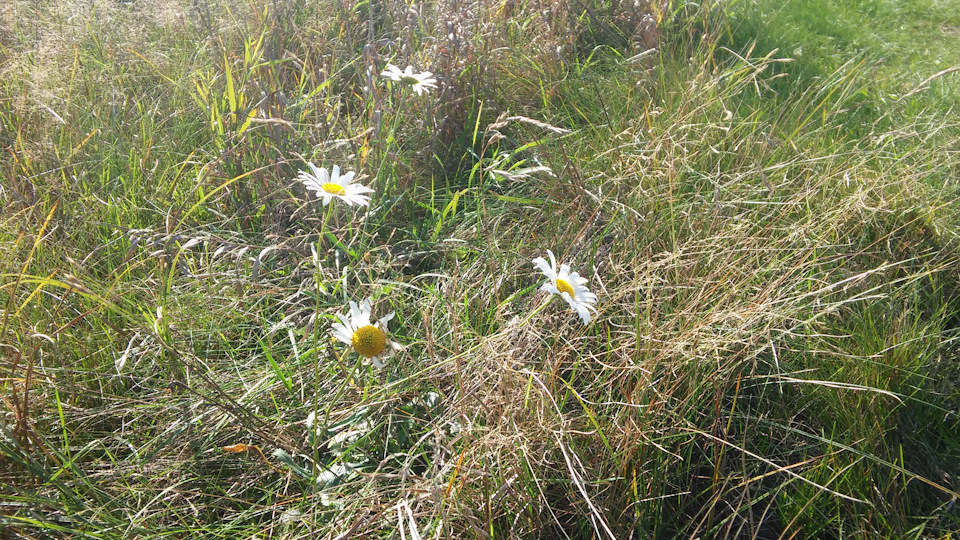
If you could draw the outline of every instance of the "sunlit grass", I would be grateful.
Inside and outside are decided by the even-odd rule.
[[[958,202],[954,74],[936,75],[951,56],[920,53],[955,18],[938,3],[859,2],[858,9],[807,5],[577,2],[440,4],[178,1],[15,2],[0,9],[0,257],[0,384],[4,396],[0,435],[0,524],[16,536],[291,538],[434,537],[644,538],[649,537],[945,537],[960,532],[960,423]],[[367,298],[377,318],[396,313],[367,344],[332,328],[349,304]],[[530,263],[549,250],[586,280],[574,305],[550,299],[565,287]],[[348,205],[325,180],[304,184],[302,172],[337,168],[370,190],[368,205]],[[414,88],[381,75],[390,64],[433,74],[437,87]],[[883,58],[896,42],[912,51],[910,58]],[[882,27],[896,18],[906,27],[899,32]]]

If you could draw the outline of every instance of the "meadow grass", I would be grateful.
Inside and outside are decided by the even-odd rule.
[[[947,538],[960,533],[960,345],[960,220],[956,73],[949,72],[956,2],[513,2],[141,0],[16,0],[0,6],[0,197],[0,388],[0,526],[7,537],[120,538],[633,538],[668,537]],[[348,303],[370,297],[402,349],[377,370],[330,333]],[[599,300],[590,325],[538,288],[545,279],[530,261],[549,250],[582,274]],[[369,208],[321,204],[296,178],[307,162],[354,171],[374,191]],[[388,63],[434,72],[440,87],[422,96],[379,76]]]

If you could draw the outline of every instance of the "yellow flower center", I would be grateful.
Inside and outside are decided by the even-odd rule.
[[[400,82],[407,85],[411,85],[415,84],[419,82],[419,78],[412,76],[406,76],[406,75],[400,77]]]
[[[345,194],[345,190],[340,184],[329,182],[322,185],[321,188],[325,191],[332,194],[341,196]]]
[[[575,298],[574,290],[570,283],[565,280],[557,278],[556,281],[556,288],[562,293],[566,292],[571,298]]]
[[[386,336],[384,332],[372,325],[368,325],[360,328],[355,331],[352,337],[352,344],[354,348],[358,353],[367,358],[371,358],[377,356],[383,352],[386,346]]]

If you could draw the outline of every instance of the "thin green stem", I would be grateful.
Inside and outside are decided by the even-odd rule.
[[[326,228],[334,207],[333,200],[327,206],[317,240],[314,256],[316,295],[313,330],[314,370],[314,385],[313,418],[317,418],[320,386],[320,361],[319,357],[320,347],[320,303],[321,285],[323,278],[321,262],[324,257],[323,241]],[[310,436],[315,464],[319,458],[319,451],[318,438],[315,430]],[[309,429],[316,430],[318,423]]]

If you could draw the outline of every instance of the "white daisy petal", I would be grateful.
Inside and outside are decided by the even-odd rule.
[[[552,269],[544,258],[538,257],[532,260],[534,265],[544,273],[544,275],[552,279],[556,277]]]
[[[380,75],[384,77],[394,81],[399,81],[402,76],[402,72],[397,65],[389,64],[388,63],[387,68]]]
[[[357,174],[353,171],[347,172],[342,175],[339,165],[334,165],[332,173],[325,168],[320,168],[308,162],[308,166],[312,172],[300,171],[298,175],[299,181],[310,191],[314,191],[317,197],[321,199],[324,206],[329,205],[336,198],[348,205],[368,206],[370,198],[366,197],[359,198],[354,195],[358,193],[372,193],[373,189],[366,186],[351,183]]]
[[[437,81],[432,72],[427,71],[416,73],[413,70],[413,66],[409,65],[403,70],[392,64],[388,64],[386,69],[380,75],[389,80],[405,85],[409,86],[419,95],[420,95],[432,88],[436,88]]]
[[[352,345],[352,332],[347,332],[340,330],[334,330],[334,337],[338,340],[348,345]]]
[[[548,249],[547,252],[551,262],[551,268],[552,268],[554,272],[556,272],[557,266],[556,260],[554,255],[551,250]]]
[[[592,304],[597,302],[597,296],[586,287],[588,280],[582,277],[576,272],[572,270],[568,264],[561,264],[558,273],[556,259],[552,251],[546,250],[550,260],[549,266],[544,258],[540,257],[533,259],[534,265],[541,271],[548,280],[540,286],[540,290],[560,296],[580,317],[584,324],[589,324],[591,318],[591,312],[597,312]]]
[[[353,329],[351,319],[342,315],[338,314],[337,316],[341,323],[334,323],[333,327],[339,326],[343,328],[344,333],[352,333]]]
[[[318,183],[315,176],[305,171],[300,171],[298,174],[298,178],[306,185],[313,185]]]
[[[370,198],[364,194],[368,193],[372,193],[373,190],[369,188],[355,184],[351,184],[345,188],[345,192],[344,196],[349,197],[360,196],[365,197],[368,199]]]
[[[314,177],[318,183],[318,184],[324,182],[323,177],[327,174],[325,169],[319,168],[311,162],[308,162],[308,165],[312,172]],[[301,174],[307,174],[304,170]]]
[[[359,303],[350,301],[348,307],[348,314],[336,314],[341,323],[335,323],[331,325],[332,332],[335,338],[349,345],[359,354],[368,360],[375,366],[379,368],[384,366],[383,360],[393,355],[396,350],[400,350],[401,346],[388,338],[387,331],[387,323],[395,316],[392,311],[379,319],[375,325],[370,322],[372,311],[372,300],[368,298]]]
[[[589,324],[591,319],[591,315],[585,304],[572,304],[572,306],[576,311],[582,320],[585,325]]]
[[[370,198],[362,196],[354,195],[349,195],[345,200],[356,205],[362,205],[360,206],[368,205]]]

